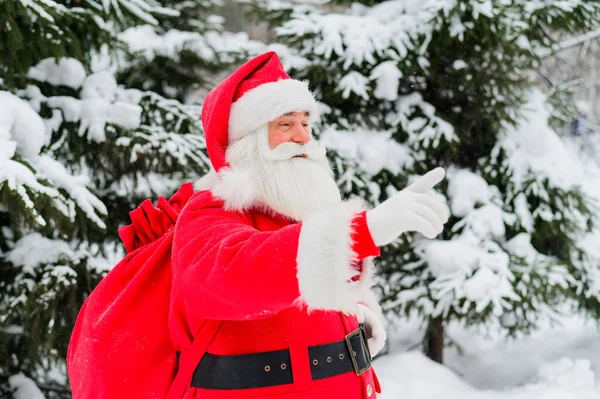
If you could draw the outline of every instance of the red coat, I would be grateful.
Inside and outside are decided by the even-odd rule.
[[[173,343],[178,350],[185,352],[205,319],[226,320],[208,348],[209,353],[219,355],[235,355],[290,349],[294,383],[282,386],[241,390],[213,390],[189,387],[184,398],[271,398],[273,394],[286,399],[319,398],[372,399],[379,386],[372,368],[360,376],[352,372],[315,381],[310,379],[310,366],[306,347],[338,341],[358,327],[356,316],[332,309],[353,310],[356,302],[370,295],[369,285],[364,283],[370,257],[380,254],[368,231],[364,213],[357,202],[346,202],[298,223],[279,215],[260,212],[256,208],[233,211],[224,209],[224,202],[213,197],[210,191],[201,191],[194,194],[182,211],[175,227],[172,258],[173,280],[169,326]],[[355,283],[350,283],[347,273],[353,263],[363,265],[362,275],[354,277]]]

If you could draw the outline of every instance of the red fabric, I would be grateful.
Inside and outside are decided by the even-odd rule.
[[[208,94],[202,108],[202,121],[205,133],[207,148],[212,165],[217,172],[226,165],[225,150],[228,144],[228,129],[231,104],[240,98],[246,92],[264,83],[272,82],[282,79],[290,79],[283,67],[276,53],[272,51],[255,57],[244,64],[212,90]]]
[[[239,84],[236,89],[233,101],[234,102],[241,98],[245,93],[263,84],[277,81],[283,79],[291,79],[290,77],[284,69],[283,66],[276,53],[272,52],[269,52],[258,57],[262,58],[266,57],[264,64],[258,69],[254,71],[244,78]]]
[[[193,374],[198,365],[197,359],[201,359],[204,355],[223,324],[221,320],[207,320],[202,325],[196,334],[191,346],[186,350],[180,353],[178,364],[178,368],[176,376],[171,386],[166,399],[180,399],[184,396],[187,389],[190,385],[193,377]]]
[[[161,197],[155,208],[149,200],[130,213],[132,224],[119,229],[119,233],[129,254],[113,268],[88,297],[79,313],[68,348],[67,363],[69,377],[74,399],[164,398],[170,387],[176,371],[176,358],[168,327],[169,297],[171,289],[171,248],[174,224],[180,211],[193,193],[192,183],[186,183],[169,201]]]
[[[168,201],[163,197],[159,197],[156,208],[150,199],[143,201],[141,205],[129,213],[132,224],[120,227],[118,233],[128,253],[132,252],[137,249],[156,240],[164,235],[169,228],[173,227],[181,210],[194,191],[191,183],[185,183]]]
[[[355,316],[347,317],[336,312],[316,310],[310,312],[294,303],[300,296],[296,274],[296,260],[301,223],[294,223],[283,217],[267,215],[257,211],[237,212],[223,210],[223,202],[214,199],[209,191],[194,194],[180,215],[175,228],[172,259],[173,283],[169,324],[174,346],[183,353],[189,348],[196,332],[206,319],[225,320],[218,333],[208,348],[208,354],[233,355],[285,349],[291,349],[292,369],[306,369],[306,347],[338,341],[344,338],[348,328],[359,327]],[[375,388],[372,369],[359,377],[351,373],[316,381],[308,380],[302,371],[293,372],[301,380],[284,386],[244,390],[226,391],[188,388],[184,398],[214,398],[267,397],[286,394],[285,398],[302,399],[306,398],[317,399],[323,398],[368,399],[365,392],[368,384]],[[359,214],[355,220],[358,231],[355,241],[368,243],[370,239],[360,236],[359,231],[365,231],[365,218]],[[373,249],[364,243],[364,253],[372,253]]]
[[[353,250],[357,255],[357,259],[361,260],[367,257],[376,257],[380,256],[380,249],[374,242],[371,234],[368,228],[366,217],[366,211],[361,211],[354,219],[352,224],[354,232],[351,236],[353,244],[352,246]]]
[[[353,251],[357,254],[357,261],[353,263],[353,267],[362,272],[362,259],[370,256],[375,257],[380,256],[380,250],[374,242],[368,227],[366,217],[366,211],[361,211],[354,219],[352,223],[353,229],[353,233],[351,234]],[[361,278],[359,273],[352,278],[352,281],[357,281]]]

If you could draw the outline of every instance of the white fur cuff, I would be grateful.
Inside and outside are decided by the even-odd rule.
[[[368,277],[370,270],[363,270],[363,274],[359,280],[355,282],[350,281],[353,276],[357,274],[357,270],[352,267],[352,263],[357,257],[352,248],[351,233],[353,232],[351,224],[355,216],[362,208],[361,201],[351,200],[311,215],[305,219],[300,233],[297,260],[297,276],[301,295],[300,300],[306,303],[309,308],[334,310],[357,314],[357,303],[364,297],[365,291],[370,289],[371,281]]]

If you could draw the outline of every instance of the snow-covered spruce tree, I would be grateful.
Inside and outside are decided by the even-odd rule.
[[[187,106],[152,92],[126,88],[108,71],[92,71],[91,61],[102,47],[109,56],[126,46],[117,40],[121,30],[139,24],[157,24],[162,15],[177,15],[177,10],[163,8],[144,0],[121,0],[98,3],[94,2],[14,1],[0,2],[0,229],[0,388],[25,392],[32,383],[22,372],[38,382],[48,398],[67,395],[64,359],[74,320],[83,301],[101,278],[122,256],[116,227],[128,223],[128,212],[144,199],[170,195],[183,182],[209,170],[197,107]]]
[[[115,31],[108,26],[112,24],[121,28],[141,23],[157,23],[156,18],[160,16],[178,16],[178,11],[160,6],[155,1],[135,0],[87,1],[69,0],[55,2],[54,0],[7,0],[0,3],[0,52],[2,59],[0,70],[5,83],[15,85],[24,83],[23,67],[33,66],[43,58],[68,56],[82,61],[91,55],[91,50],[98,49],[104,45],[114,46],[118,43],[114,39]]]
[[[259,52],[263,44],[250,41],[246,33],[237,33],[225,32],[223,28],[223,18],[216,14],[223,5],[221,0],[187,1],[168,0],[161,3],[178,11],[180,15],[175,18],[167,16],[158,18],[158,24],[141,25],[126,30],[118,36],[127,43],[130,54],[126,59],[125,66],[120,68],[117,79],[128,87],[153,91],[164,96],[182,101],[186,100],[190,94],[195,98],[194,91],[199,90],[203,92],[215,85],[215,76],[219,77],[248,57],[250,51]]]
[[[511,334],[530,331],[543,318],[552,317],[558,305],[566,302],[600,317],[599,261],[582,252],[579,245],[592,220],[591,201],[579,190],[576,166],[547,122],[553,112],[546,95],[532,88],[532,76],[541,55],[554,48],[552,36],[558,32],[576,33],[590,29],[599,23],[600,3],[575,0],[537,1],[442,0],[340,1],[335,9],[264,0],[252,3],[254,13],[271,22],[280,39],[272,47],[279,51],[295,77],[309,79],[323,106],[322,140],[344,157],[355,160],[377,185],[376,198],[381,202],[412,179],[438,165],[446,167],[449,175],[438,191],[446,196],[453,215],[444,233],[433,242],[410,235],[383,249],[378,272],[383,308],[396,315],[417,314],[427,326],[423,346],[428,356],[442,363],[445,324],[455,319],[470,325],[501,328]]]

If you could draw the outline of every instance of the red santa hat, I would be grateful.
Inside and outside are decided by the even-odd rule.
[[[276,53],[272,51],[260,55],[250,60],[244,64],[207,94],[202,110],[202,121],[205,133],[208,153],[214,170],[218,172],[224,167],[228,166],[225,155],[226,147],[250,132],[276,119],[284,113],[309,111],[309,119],[314,120],[317,116],[316,102],[308,87],[308,83],[292,79],[285,71],[281,62]]]

